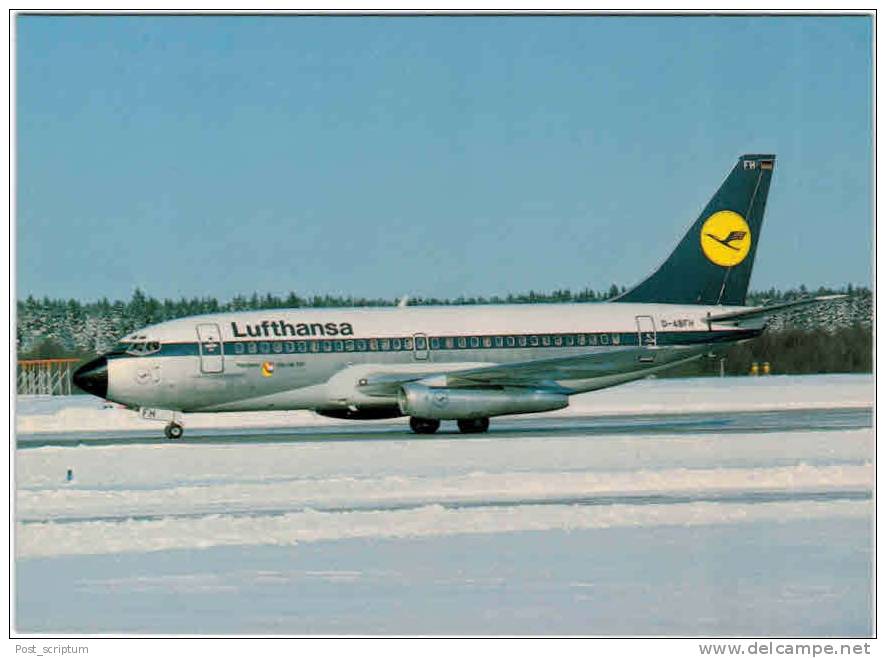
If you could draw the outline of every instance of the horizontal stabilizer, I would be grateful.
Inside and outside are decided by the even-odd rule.
[[[837,294],[796,300],[780,304],[759,307],[716,315],[711,315],[707,317],[707,322],[724,322],[731,321],[746,320],[769,316],[784,310],[792,308],[847,298],[849,295],[841,294]]]

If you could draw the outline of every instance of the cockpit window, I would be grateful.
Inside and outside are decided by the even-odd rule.
[[[134,342],[121,344],[121,347],[124,347],[126,353],[135,356],[144,356],[160,351],[160,343],[157,341],[138,341]]]

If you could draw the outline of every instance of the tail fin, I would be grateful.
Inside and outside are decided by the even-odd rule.
[[[748,154],[742,156],[704,210],[665,262],[645,280],[612,301],[712,305],[744,305],[757,247],[759,243],[764,212],[775,161],[775,155]]]

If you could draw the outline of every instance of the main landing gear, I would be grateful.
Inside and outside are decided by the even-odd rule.
[[[457,424],[460,432],[465,434],[484,433],[488,431],[489,425],[489,418],[479,418],[475,419],[466,419],[458,420]],[[439,428],[441,423],[440,420],[414,417],[409,418],[410,427],[415,434],[434,434]]]
[[[172,440],[181,438],[183,434],[184,429],[182,425],[175,422],[171,422],[165,426],[164,431],[167,438]]]
[[[434,419],[427,419],[415,417],[410,417],[409,424],[410,422],[410,427],[415,434],[433,434],[440,428],[440,420]]]
[[[488,418],[478,418],[476,419],[468,419],[458,420],[457,424],[460,432],[465,434],[474,433],[484,433],[488,431],[490,422]]]

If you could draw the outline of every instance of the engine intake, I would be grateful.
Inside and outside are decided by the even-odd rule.
[[[568,397],[563,394],[540,390],[508,388],[504,389],[462,389],[439,387],[429,387],[418,384],[408,384],[401,387],[398,396],[399,407],[404,415],[430,419],[449,420],[484,418],[500,415],[530,413],[555,410],[568,406]]]

